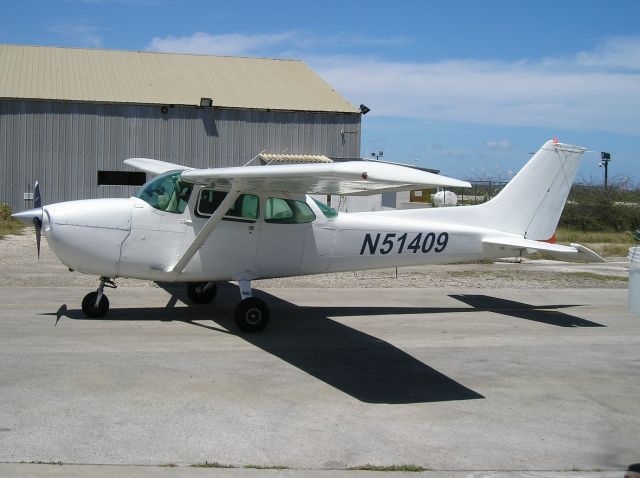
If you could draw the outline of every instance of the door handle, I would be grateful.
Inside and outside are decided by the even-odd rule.
[[[188,225],[192,224],[192,220],[184,219],[182,219],[178,222]]]

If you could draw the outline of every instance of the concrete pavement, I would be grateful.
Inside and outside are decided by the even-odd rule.
[[[124,476],[128,478],[258,478],[340,478],[346,476],[350,478],[398,478],[402,477],[421,478],[623,478],[624,471],[603,471],[595,472],[573,471],[565,472],[509,471],[505,472],[483,471],[479,472],[449,471],[399,472],[327,470],[307,470],[239,469],[182,467],[134,466],[95,465],[62,465],[36,464],[0,464],[0,476],[28,478],[111,478],[115,476]]]
[[[581,290],[313,289],[280,289],[261,292],[272,308],[272,323],[262,335],[239,335],[230,319],[238,294],[234,287],[222,287],[214,306],[186,307],[179,289],[174,296],[158,288],[121,288],[108,293],[113,308],[105,320],[86,320],[78,308],[85,290],[78,288],[18,288],[0,287],[0,462],[62,462],[66,464],[181,465],[216,462],[242,468],[247,465],[312,470],[307,476],[364,465],[416,465],[432,470],[492,470],[611,471],[609,477],[640,459],[635,430],[640,429],[640,318],[626,313],[626,290]],[[44,465],[0,465],[0,474],[8,474],[16,466],[36,476]],[[265,476],[289,476],[283,470],[268,470]]]

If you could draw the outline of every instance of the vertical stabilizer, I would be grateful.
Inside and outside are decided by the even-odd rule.
[[[523,235],[526,239],[545,240],[551,238],[556,228],[578,168],[581,156],[586,149],[581,147],[548,141],[504,188],[497,196],[483,205],[487,226],[498,230]]]

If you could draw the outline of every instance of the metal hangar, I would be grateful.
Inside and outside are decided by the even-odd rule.
[[[128,196],[146,179],[145,174],[132,171],[121,162],[128,157],[146,157],[198,167],[241,166],[260,154],[290,154],[323,155],[335,159],[360,157],[361,111],[347,101],[301,61],[128,51],[30,46],[0,45],[0,202],[9,203],[14,210],[29,209],[34,178],[39,180],[45,203],[86,198]]]

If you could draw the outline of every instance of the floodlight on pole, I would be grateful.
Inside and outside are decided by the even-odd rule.
[[[604,188],[607,189],[608,187],[608,164],[611,160],[611,156],[609,152],[601,152],[601,162],[597,165],[600,167],[604,167]]]

